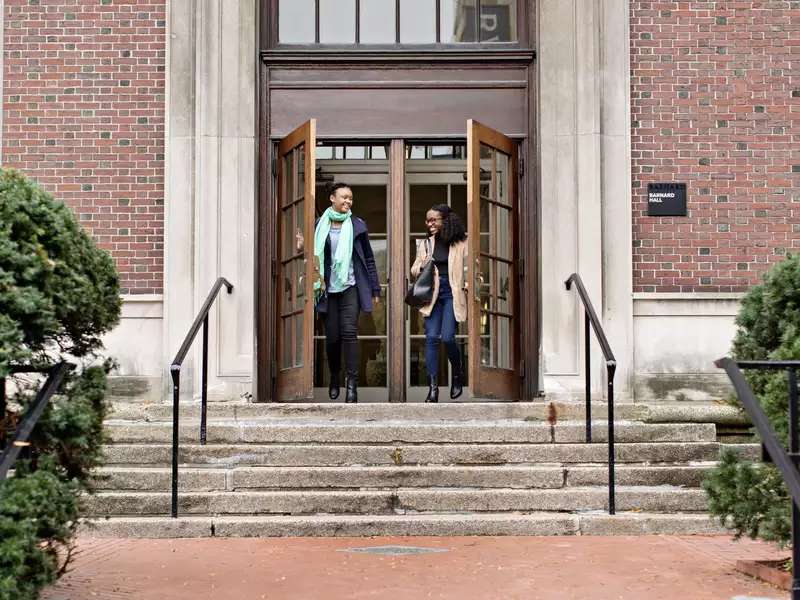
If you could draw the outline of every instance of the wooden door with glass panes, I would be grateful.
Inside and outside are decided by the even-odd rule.
[[[467,207],[469,256],[467,272],[468,290],[468,334],[470,381],[473,397],[511,400],[518,399],[520,394],[518,326],[519,312],[517,258],[518,254],[517,217],[517,176],[518,155],[517,144],[509,138],[473,120],[469,120],[467,126]]]
[[[276,397],[282,400],[304,400],[313,398],[312,362],[313,352],[314,283],[319,279],[319,266],[314,256],[315,168],[316,122],[312,118],[280,141],[277,158],[277,186],[278,260],[276,266],[277,344]]]

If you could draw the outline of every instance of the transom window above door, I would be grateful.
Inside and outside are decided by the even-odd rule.
[[[403,45],[514,43],[518,41],[518,0],[278,0],[278,42],[282,45]]]

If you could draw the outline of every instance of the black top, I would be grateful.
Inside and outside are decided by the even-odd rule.
[[[358,293],[360,309],[365,312],[372,312],[372,298],[381,296],[381,290],[373,252],[369,239],[366,223],[360,217],[352,216],[353,228],[353,247],[352,262],[355,278],[355,286]],[[333,259],[332,260],[330,239],[326,239],[324,255],[324,272],[326,291],[329,286]],[[328,293],[324,293],[319,299],[315,307],[316,311],[322,314],[327,314]]]
[[[437,236],[435,240],[433,255],[434,262],[440,277],[449,277],[448,266],[449,246],[445,243]]]

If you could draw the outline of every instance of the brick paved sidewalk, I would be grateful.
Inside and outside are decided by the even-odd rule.
[[[48,600],[270,600],[451,599],[554,600],[578,598],[605,599],[684,599],[697,600],[755,598],[786,599],[788,594],[737,573],[732,567],[738,558],[760,559],[786,555],[768,545],[750,541],[733,542],[726,536],[641,536],[631,537],[290,538],[248,539],[218,538],[151,540],[80,538],[73,570],[43,596]],[[414,554],[412,548],[431,550]],[[380,546],[398,546],[380,551]]]

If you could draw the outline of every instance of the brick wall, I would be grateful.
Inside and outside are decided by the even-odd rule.
[[[800,253],[800,1],[680,1],[632,0],[631,5],[633,229],[634,290],[647,292],[740,291],[758,281],[761,273],[793,249]],[[687,218],[646,217],[647,182],[679,181],[688,183],[689,211]]]
[[[162,289],[163,253],[165,24],[165,0],[5,0],[3,115],[2,157],[4,166],[18,167],[70,206],[103,248],[110,250],[117,263],[125,293],[160,293]]]

